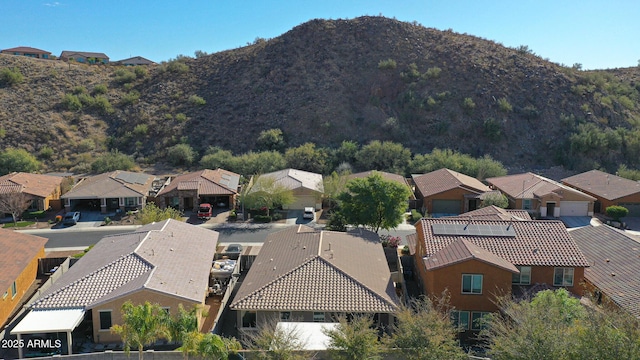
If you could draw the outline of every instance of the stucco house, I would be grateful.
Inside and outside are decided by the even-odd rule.
[[[595,197],[550,179],[529,172],[525,173],[491,178],[486,179],[492,188],[499,190],[509,199],[509,208],[527,210],[542,217],[587,216],[593,216]]]
[[[24,56],[33,58],[46,59],[50,59],[51,55],[51,52],[31,47],[19,46],[21,47],[17,47],[6,49],[1,50],[0,53],[9,55]]]
[[[640,217],[640,182],[635,181],[610,174],[597,170],[593,170],[562,179],[562,183],[592,196],[596,198],[594,205],[594,213],[605,213],[606,208],[613,205],[623,206],[629,210],[629,216]]]
[[[64,61],[74,61],[78,63],[93,64],[109,64],[109,58],[106,54],[102,53],[94,52],[72,51],[62,51],[59,58]]]
[[[31,210],[45,210],[51,207],[59,207],[59,201],[54,201],[60,199],[61,193],[61,185],[64,179],[63,177],[47,175],[19,172],[14,172],[0,177],[0,195],[16,192],[26,194],[33,199],[29,208]]]
[[[120,337],[110,331],[112,325],[121,324],[121,307],[127,300],[139,305],[146,301],[157,303],[171,315],[175,314],[180,303],[187,309],[204,306],[208,291],[209,279],[218,239],[217,232],[171,219],[156,223],[148,224],[132,232],[104,237],[34,302],[29,307],[29,312],[11,332],[19,337],[30,334],[58,332],[67,333],[64,346],[70,351],[74,346],[65,346],[74,338],[83,338],[84,334],[74,332],[90,325],[93,341],[97,343],[121,343]],[[198,327],[204,323],[199,316]]]
[[[444,168],[425,174],[417,175],[412,175],[412,179],[415,185],[415,193],[417,200],[423,202],[418,206],[432,216],[442,216],[455,215],[477,209],[481,203],[481,195],[486,192],[490,191],[490,188],[477,179],[468,176],[449,169]]]
[[[242,331],[255,331],[258,325],[269,320],[313,322],[332,322],[339,316],[350,314],[370,314],[379,325],[392,323],[394,313],[400,305],[385,255],[377,234],[363,229],[357,229],[347,232],[320,231],[300,224],[268,235],[260,251],[231,303],[230,308],[237,312],[237,327]]]
[[[577,295],[581,295],[585,268],[590,265],[561,221],[512,220],[478,220],[462,216],[454,218],[423,218],[416,225],[414,258],[420,285],[427,296],[438,296],[447,290],[450,296],[450,305],[455,308],[454,319],[462,329],[474,331],[480,330],[481,324],[476,321],[487,313],[499,310],[495,302],[497,295],[527,296],[543,289],[562,287]]]
[[[0,294],[2,294],[0,301],[0,329],[2,329],[11,314],[17,307],[21,306],[22,297],[36,279],[38,267],[38,260],[45,257],[44,247],[48,239],[36,236],[3,229],[0,228],[0,247],[2,254],[0,257]]]
[[[258,176],[274,179],[275,184],[282,185],[293,192],[294,202],[284,207],[286,209],[292,209],[301,210],[307,207],[313,207],[317,210],[321,209],[322,203],[322,197],[324,193],[323,175],[319,174],[290,168],[274,172],[263,174]],[[255,183],[256,177],[255,175],[251,180],[249,186]]]
[[[182,210],[190,210],[197,211],[199,204],[206,203],[225,208],[234,207],[241,175],[219,168],[215,170],[206,169],[177,176],[171,179],[169,183],[156,195],[156,203],[160,208],[173,207]]]
[[[100,209],[101,213],[105,213],[118,210],[123,211],[141,209],[145,206],[147,198],[154,187],[152,187],[155,176],[146,174],[118,170],[111,172],[105,173],[80,179],[71,190],[60,197],[63,199],[66,211],[74,211],[80,208],[95,209]]]
[[[150,60],[140,56],[134,56],[136,57],[131,57],[129,58],[111,62],[112,65],[137,66],[140,65],[156,65],[156,63]]]

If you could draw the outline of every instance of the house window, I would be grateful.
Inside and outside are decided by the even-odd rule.
[[[527,266],[517,266],[517,267],[520,272],[519,274],[513,274],[512,277],[512,284],[517,285],[529,285],[531,280],[531,267]]]
[[[452,311],[451,314],[451,319],[454,326],[455,327],[459,330],[468,330],[469,328],[469,312],[467,311]]]
[[[257,313],[254,311],[244,311],[242,315],[242,327],[245,328],[254,328],[258,325],[256,325],[257,317]]]
[[[11,289],[12,298],[14,298],[17,294],[17,286],[15,280],[12,284]]]
[[[486,320],[485,315],[486,317],[489,313],[487,312],[471,312],[471,330],[481,330],[485,328],[486,326]]]
[[[324,322],[325,320],[325,313],[323,312],[314,312],[313,315],[313,321],[316,322]]]
[[[137,205],[137,198],[135,197],[128,197],[123,200],[125,200],[125,204],[123,204],[127,207],[133,207]]]
[[[574,268],[554,268],[554,286],[573,286]]]
[[[462,294],[482,294],[482,287],[483,275],[479,274],[462,274]]]
[[[283,321],[289,321],[291,316],[291,312],[287,312],[289,311],[285,312],[281,312],[280,315],[280,320]]]
[[[523,203],[523,209],[527,210],[531,210],[532,208],[532,200],[530,199],[523,199],[522,205]]]
[[[112,324],[112,315],[111,310],[102,310],[104,311],[99,311],[99,315],[100,325],[99,329],[102,330],[108,330],[111,328]]]

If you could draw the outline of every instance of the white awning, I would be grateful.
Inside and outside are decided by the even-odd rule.
[[[84,309],[57,309],[55,310],[31,310],[11,331],[12,335],[21,334],[45,333],[58,332],[72,332],[80,323],[84,317]]]
[[[302,344],[303,350],[315,350],[313,351],[327,350],[330,340],[330,338],[323,332],[326,330],[336,330],[339,323],[304,322],[278,322],[275,329],[282,331],[286,334],[295,335]]]

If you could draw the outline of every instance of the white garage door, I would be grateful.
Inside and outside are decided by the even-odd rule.
[[[562,201],[560,205],[560,216],[588,216],[589,202],[585,201]]]
[[[295,201],[286,208],[291,209],[303,209],[306,207],[316,207],[316,203],[315,196],[302,195],[298,195],[294,197]]]

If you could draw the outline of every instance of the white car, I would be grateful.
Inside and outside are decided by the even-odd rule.
[[[315,211],[313,207],[306,207],[304,208],[303,219],[315,219]]]

